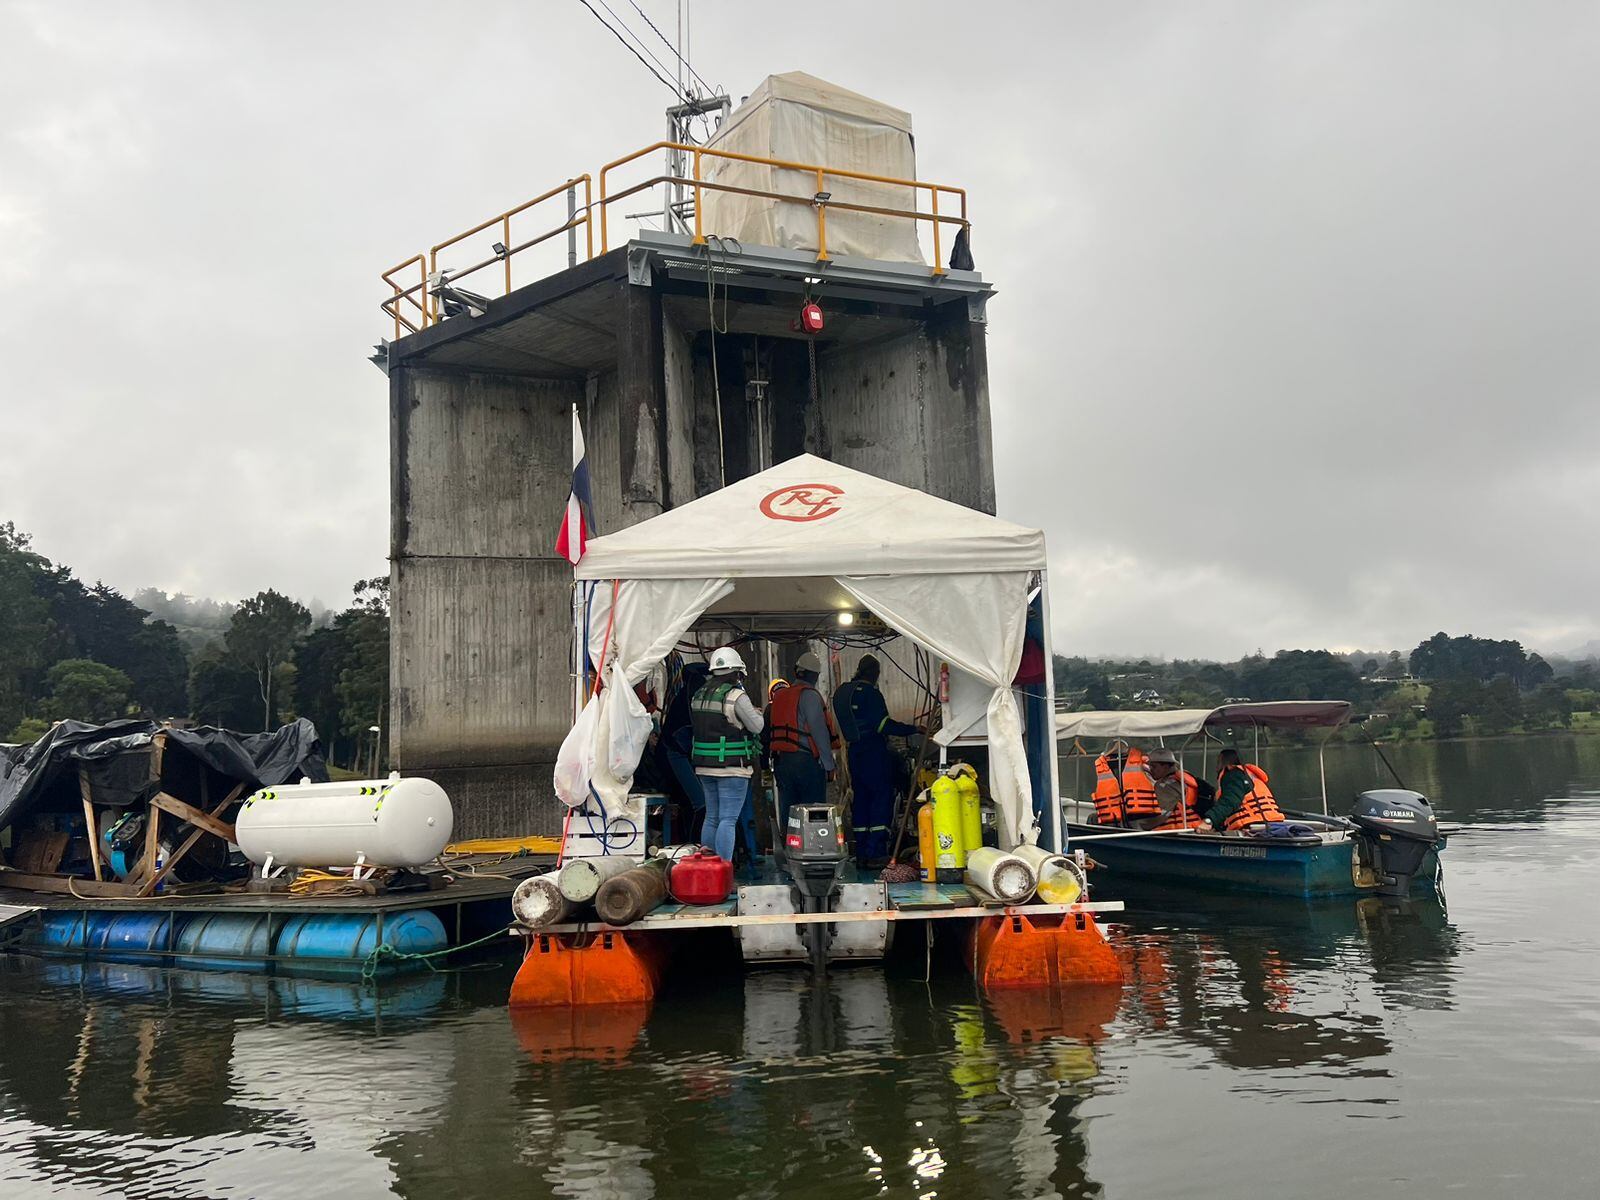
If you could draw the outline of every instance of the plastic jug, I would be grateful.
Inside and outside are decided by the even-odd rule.
[[[726,900],[733,887],[733,865],[711,851],[702,849],[676,862],[670,869],[671,895],[681,903],[692,905],[707,905],[718,904]]]

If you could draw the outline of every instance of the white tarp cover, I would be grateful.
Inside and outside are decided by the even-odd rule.
[[[732,115],[708,145],[731,152],[906,180],[917,177],[910,114],[801,72],[792,72],[766,78]],[[819,190],[816,174],[706,156],[702,160],[702,178],[727,185],[807,198],[803,203],[711,190],[702,193],[702,231],[756,245],[815,251],[818,247],[817,209],[808,201]],[[828,255],[923,263],[918,239],[917,220],[829,209],[827,215]],[[822,188],[835,201],[909,212],[917,207],[916,189],[828,175]]]
[[[629,682],[641,680],[704,611],[734,591],[740,579],[830,577],[899,634],[989,685],[990,786],[1008,846],[1036,834],[1020,716],[1010,685],[1021,660],[1031,576],[1046,565],[1043,534],[807,454],[615,534],[593,540],[575,572],[580,581],[595,581],[587,625],[591,653],[621,665]],[[591,762],[595,789],[605,796],[627,781],[607,779],[608,756],[628,740],[614,738],[604,708],[563,744],[556,771],[558,782],[581,773],[579,758]],[[593,741],[586,755],[579,741]]]
[[[575,573],[578,579],[676,579],[829,577],[888,574],[961,574],[1043,570],[1046,565],[1044,534],[808,454],[800,456],[627,529],[592,540]]]
[[[1213,709],[1183,709],[1152,711],[1092,711],[1057,714],[1056,721],[1057,738],[1062,741],[1081,737],[1130,740],[1190,737],[1209,725],[1214,728],[1243,725],[1273,728],[1336,728],[1348,719],[1351,703],[1339,700],[1238,702]]]

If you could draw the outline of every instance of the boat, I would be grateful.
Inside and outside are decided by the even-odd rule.
[[[1283,809],[1286,821],[1268,831],[1214,832],[1187,829],[1159,833],[1097,824],[1092,801],[1069,796],[1062,799],[1063,822],[1071,848],[1083,848],[1115,886],[1118,879],[1171,886],[1299,897],[1363,896],[1405,897],[1414,889],[1432,891],[1442,883],[1439,853],[1446,844],[1427,798],[1402,786],[1361,792],[1349,816],[1330,814],[1322,755],[1329,737],[1349,720],[1350,704],[1336,699],[1225,704],[1211,709],[1096,711],[1056,714],[1056,734],[1069,759],[1087,760],[1111,747],[1168,748],[1177,755],[1180,769],[1205,777],[1216,749],[1243,730],[1254,732],[1258,750],[1261,730],[1319,731],[1320,812]]]

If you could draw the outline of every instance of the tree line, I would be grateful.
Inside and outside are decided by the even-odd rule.
[[[271,588],[233,605],[144,589],[131,600],[102,582],[86,586],[67,566],[54,564],[33,549],[31,537],[7,521],[0,524],[0,740],[30,743],[63,718],[101,723],[121,717],[180,718],[246,732],[270,729],[301,715],[314,721],[331,760],[353,764],[373,753],[372,725],[386,729],[389,680],[388,579],[358,580],[351,604],[340,612],[317,612]]]
[[[1081,710],[1150,707],[1212,707],[1234,700],[1344,699],[1352,703],[1374,731],[1396,736],[1443,737],[1570,728],[1576,714],[1600,714],[1600,664],[1592,660],[1555,665],[1515,641],[1437,633],[1406,653],[1395,649],[1379,655],[1318,650],[1281,650],[1269,657],[1258,653],[1230,663],[1195,660],[1094,660],[1056,656],[1056,690],[1067,706]]]

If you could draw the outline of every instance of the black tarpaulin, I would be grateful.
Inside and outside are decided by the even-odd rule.
[[[318,782],[327,780],[326,764],[314,724],[303,717],[270,733],[242,734],[218,728],[175,729],[137,718],[98,726],[76,721],[62,722],[29,746],[0,746],[0,831],[39,807],[75,808],[79,802],[78,769],[86,770],[95,804],[121,808],[147,802],[163,783],[151,777],[150,758],[154,736],[166,734],[163,776],[187,767],[191,773],[201,768],[232,783],[245,783],[248,791],[308,777]]]

